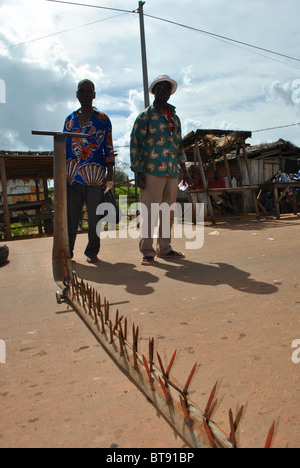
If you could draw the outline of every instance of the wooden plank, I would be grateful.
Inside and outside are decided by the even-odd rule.
[[[246,152],[245,143],[243,140],[241,143],[242,145],[243,153],[247,171],[248,175],[249,183],[251,187],[253,184],[250,170],[249,163]],[[257,216],[258,217],[260,215],[255,191],[253,190],[252,192],[254,204]]]
[[[0,157],[0,172],[1,176],[2,192],[4,211],[4,219],[6,227],[6,236],[8,241],[12,241],[11,225],[10,220],[10,216],[8,204],[7,185],[6,173],[5,168],[5,163],[4,158]]]
[[[199,147],[197,142],[196,142],[194,150],[196,155],[196,158],[198,161],[203,184],[203,186],[206,191],[206,193],[208,188],[207,184],[202,160],[200,153]],[[207,200],[209,212],[212,222],[213,225],[217,224],[216,223],[215,217],[210,197],[208,193],[207,194]]]

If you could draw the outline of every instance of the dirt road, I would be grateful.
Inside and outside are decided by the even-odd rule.
[[[274,447],[300,447],[300,364],[292,363],[292,342],[300,337],[300,296],[299,253],[300,217],[289,216],[281,220],[258,221],[251,219],[206,226],[204,246],[198,250],[185,250],[185,239],[175,239],[173,247],[186,252],[186,259],[174,261],[159,259],[153,267],[142,267],[136,239],[103,239],[102,244],[101,263],[96,266],[86,264],[83,253],[87,235],[78,236],[73,267],[77,273],[106,296],[116,309],[140,326],[141,349],[147,349],[149,337],[154,337],[156,346],[166,363],[176,349],[178,354],[174,366],[174,380],[183,385],[191,368],[197,361],[197,370],[191,386],[191,398],[200,408],[204,407],[214,383],[219,380],[217,396],[219,401],[213,419],[225,432],[229,432],[228,411],[231,407],[234,413],[242,405],[246,405],[238,434],[240,447],[263,447],[271,421],[276,420]],[[52,238],[9,242],[10,264],[0,269],[1,290],[0,313],[0,338],[6,344],[6,364],[0,364],[0,398],[1,404],[0,447],[127,447],[172,448],[183,447],[184,443],[158,415],[152,406],[113,364],[73,311],[56,303],[51,263]]]

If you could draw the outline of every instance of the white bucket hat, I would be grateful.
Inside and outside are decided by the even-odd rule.
[[[149,89],[150,94],[154,94],[153,90],[156,84],[166,81],[170,83],[171,83],[172,87],[171,91],[171,95],[173,95],[176,91],[178,86],[177,82],[172,79],[167,75],[161,75],[155,79],[151,85]]]

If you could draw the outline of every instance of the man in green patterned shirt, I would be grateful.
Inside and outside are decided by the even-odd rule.
[[[152,207],[166,203],[170,208],[176,202],[178,187],[178,166],[181,166],[183,181],[190,182],[189,176],[185,165],[186,159],[183,147],[181,128],[181,123],[175,111],[175,107],[168,103],[170,96],[177,91],[177,83],[165,74],[154,80],[148,91],[155,96],[153,105],[144,110],[136,119],[131,135],[130,153],[131,157],[131,168],[137,176],[137,183],[141,191],[141,198],[143,225],[139,251],[143,254],[142,265],[153,265],[155,256],[171,258],[185,257],[183,253],[172,250],[170,235],[164,235],[163,231],[170,233],[174,219],[174,211],[170,211],[168,222],[169,226],[162,226],[162,216],[160,216],[160,225],[156,251],[153,247],[153,230],[157,222],[153,218],[153,212]]]

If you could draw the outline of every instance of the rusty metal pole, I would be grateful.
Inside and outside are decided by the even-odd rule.
[[[72,272],[70,260],[70,253],[68,236],[67,213],[67,199],[66,176],[66,165],[65,138],[64,134],[56,134],[54,137],[54,235],[52,259],[53,265],[53,276],[56,283],[62,282],[66,287],[70,283]]]
[[[87,137],[82,134],[42,131],[32,131],[32,135],[41,135],[54,137],[54,235],[52,256],[53,272],[53,276],[54,280],[63,291],[71,285],[72,273],[68,234],[67,215],[67,200],[66,177],[66,158],[65,141],[67,137]],[[57,300],[60,301],[64,299],[64,295],[57,294]]]

